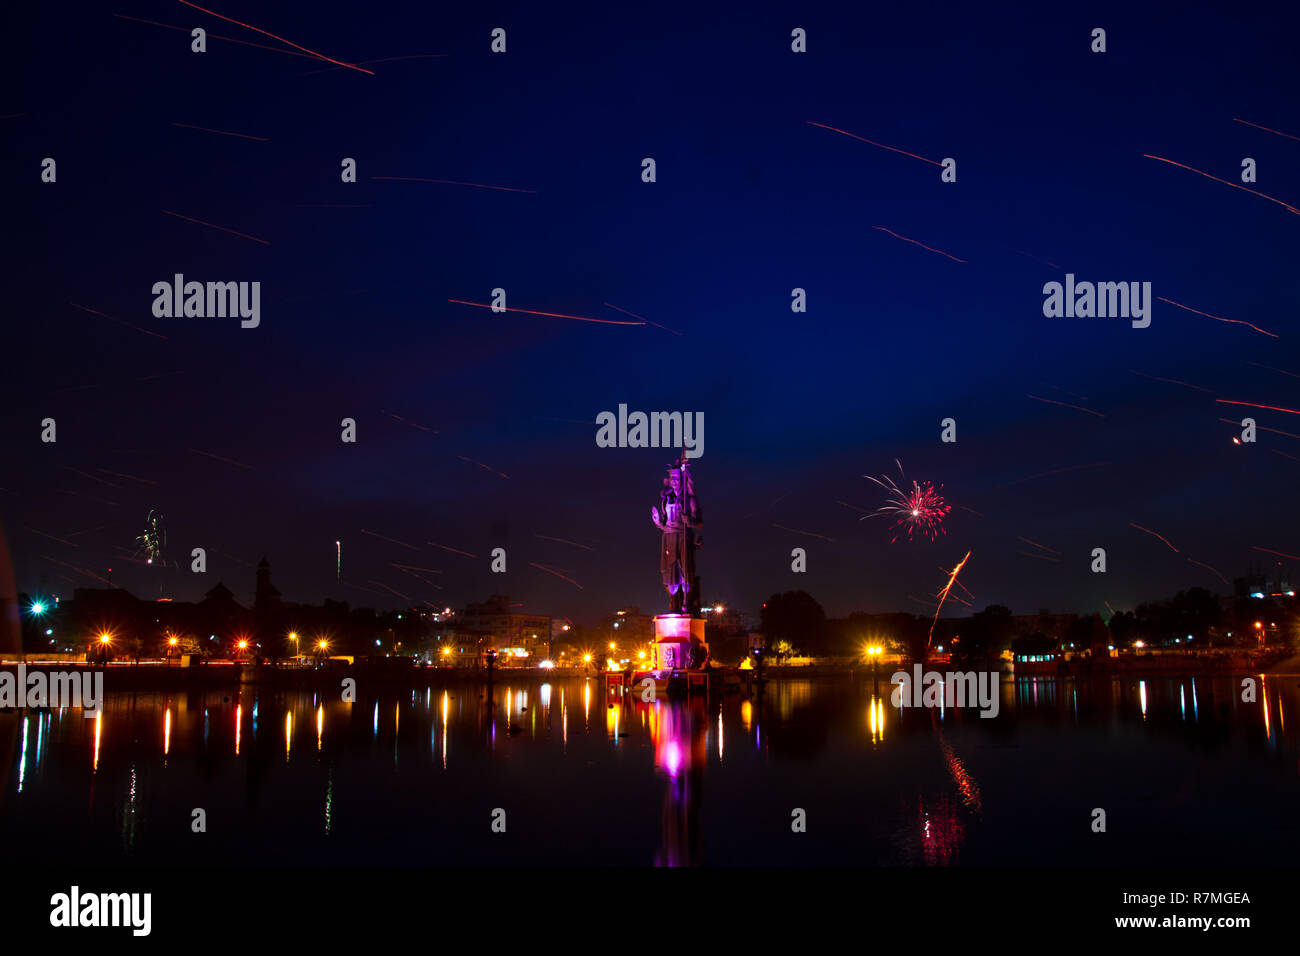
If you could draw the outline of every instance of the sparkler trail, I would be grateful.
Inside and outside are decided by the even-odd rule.
[[[834,542],[831,538],[815,533],[792,528],[779,524],[773,523],[773,527],[795,533],[820,539],[829,542]]]
[[[1274,410],[1292,414],[1300,415],[1300,410],[1295,410],[1282,407],[1254,403],[1242,401],[1222,399],[1215,400],[1219,403],[1238,405],[1252,407],[1267,410]]]
[[[1155,537],[1162,541],[1167,546],[1176,553],[1180,553],[1178,548],[1174,546],[1163,536],[1158,533],[1134,523],[1130,522],[1130,526]]]
[[[477,466],[495,474],[502,478],[509,479],[510,476],[480,462],[474,460],[465,456],[457,455],[459,459]]]
[[[243,40],[213,34],[208,32],[207,39],[217,39],[292,56],[311,59],[320,59],[315,56]],[[176,26],[146,19],[113,13],[112,16],[187,33],[191,32],[190,28]]]
[[[1174,384],[1213,394],[1213,390],[1182,381],[1152,376],[1129,368],[1129,373],[1142,377],[1164,383]]]
[[[596,551],[591,547],[575,542],[560,538],[535,533],[534,537],[566,544],[588,551]]]
[[[895,533],[890,543],[895,543],[901,530],[906,527],[909,542],[915,531],[919,530],[933,541],[937,534],[945,533],[942,523],[952,509],[944,500],[939,491],[930,482],[920,483],[913,481],[910,491],[901,490],[889,476],[883,474],[880,478],[863,476],[888,492],[887,503],[879,509],[859,519],[863,520],[876,516],[892,516],[896,519],[893,525]],[[896,460],[901,477],[905,477],[900,461]]]
[[[1212,572],[1226,585],[1230,585],[1230,582],[1218,570],[1207,564],[1191,558],[1186,558],[1189,562],[1204,568]]]
[[[1300,210],[1284,201],[1236,183],[1212,175],[1196,168],[1161,157],[1149,154],[1143,154],[1143,157],[1167,163],[1182,168],[1218,182],[1248,192],[1282,206],[1290,212],[1294,214],[1300,215]]]
[[[1233,121],[1275,134],[1284,137],[1300,141],[1300,137],[1289,134],[1264,126],[1247,121],[1234,117]]]
[[[1252,550],[1256,550],[1261,552],[1268,553],[1293,560],[1300,560],[1300,556],[1285,553],[1257,546],[1252,546]]]
[[[580,589],[584,589],[582,585],[576,581],[546,566],[533,562],[529,562],[529,565],[550,574],[562,579],[572,584]]]
[[[509,307],[500,307],[499,311],[515,312],[550,317],[565,318],[594,323],[624,326],[631,326],[646,325],[644,321],[635,322],[595,318],[553,313]],[[465,300],[447,299],[448,302],[484,308],[493,308],[491,304],[471,302]]]
[[[1282,435],[1288,437],[1300,439],[1300,434],[1291,433],[1281,430],[1256,424],[1256,429]],[[1218,421],[1235,426],[1240,427],[1241,423],[1232,419],[1219,418]]]
[[[971,555],[969,550],[964,558],[953,569],[945,585],[936,596],[938,600],[927,641],[927,649],[932,641],[934,628],[937,623],[938,616],[959,573]]]
[[[915,244],[926,250],[940,254],[960,263],[965,263],[968,261],[957,257],[938,249],[924,244],[916,240],[900,235],[885,227],[876,225],[871,228],[885,232],[899,239],[909,243]]]
[[[68,303],[73,307],[92,314],[97,315],[118,323],[141,333],[166,340],[167,336],[133,325],[115,317],[106,314],[80,305],[75,303]]]
[[[164,213],[180,219],[199,224],[228,233],[266,245],[270,245],[269,241],[245,234],[236,231],[228,228],[192,218],[164,209]]]
[[[467,186],[502,191],[536,194],[537,190],[518,188],[441,179],[414,177],[382,176],[372,176],[371,180],[418,182]]]
[[[189,447],[189,451],[195,453],[246,469],[252,469],[253,466],[241,463],[234,460],[210,453]]]
[[[360,532],[403,547],[415,551],[419,551],[418,547],[409,544],[365,529],[360,529]]]
[[[1232,324],[1242,324],[1269,337],[1278,338],[1281,336],[1263,329],[1247,321],[1225,318],[1195,309],[1162,296],[1156,296],[1159,300],[1191,312],[1219,321]]]
[[[270,37],[320,59],[374,76],[373,71],[366,70],[353,64],[334,59],[302,46],[270,32],[201,7],[189,0],[177,0],[179,2],[213,16]]]
[[[1061,557],[1062,553],[1054,549],[1047,547],[1029,539],[1019,536],[1015,536],[1021,541]]]
[[[649,324],[679,336],[685,334],[667,327],[607,302],[602,302],[603,305],[639,319]]]
[[[1061,406],[1071,408],[1082,411],[1100,418],[1107,418],[1104,414],[1095,411],[1081,406],[1049,399],[1043,398],[1027,393],[1027,397],[1042,402]]]
[[[436,543],[429,540],[426,544],[451,552],[475,558],[477,555],[458,549]]]
[[[828,125],[806,120],[807,124],[826,129],[842,134],[874,146],[912,157],[942,168],[941,163],[917,154],[870,140],[852,133]]]
[[[269,139],[245,134],[223,131],[194,125],[181,123],[173,122],[173,126],[190,129],[205,131],[222,135],[249,139],[261,142],[269,142]]]

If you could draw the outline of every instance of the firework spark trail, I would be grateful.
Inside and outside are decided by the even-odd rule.
[[[1058,270],[1062,268],[1058,265],[1049,261],[1033,255],[1022,250],[1013,250],[1020,254],[1044,263]]]
[[[1058,386],[1052,385],[1049,387],[1055,390],[1071,396],[1082,401],[1087,401],[1088,397],[1064,389]]]
[[[940,254],[960,263],[966,263],[967,260],[959,258],[941,250],[924,244],[916,240],[900,235],[885,227],[876,225],[871,228],[883,231],[899,239],[909,243],[915,244],[926,250]]]
[[[1282,435],[1288,437],[1300,439],[1300,435],[1282,430],[1256,424],[1256,429]],[[1232,419],[1218,418],[1220,422],[1240,427],[1241,423]]]
[[[1161,157],[1143,153],[1144,158],[1149,158],[1170,164],[1188,170],[1226,185],[1248,192],[1282,206],[1290,212],[1294,214],[1300,215],[1300,210],[1284,201],[1225,179],[1220,178],[1190,166]]]
[[[95,532],[101,530],[109,526],[107,525],[101,525],[94,528],[84,530],[76,532],[68,533],[68,537],[74,537]]]
[[[1027,397],[1042,402],[1079,410],[1103,419],[1106,417],[1104,414],[1081,406],[1049,399],[1043,398],[1027,393]]]
[[[1113,608],[1107,601],[1103,600],[1103,603],[1114,617],[1116,613]]]
[[[41,555],[41,558],[71,569],[91,578],[104,583],[112,587],[112,581],[86,569],[53,558],[47,555]]]
[[[154,485],[158,484],[158,482],[151,480],[125,474],[119,473],[105,469],[97,468],[97,470],[103,473],[138,482]]]
[[[959,573],[971,555],[969,550],[964,558],[953,568],[947,582],[936,596],[938,600],[927,641],[927,649],[932,641],[934,628],[937,623],[938,616]]]
[[[533,562],[529,562],[529,566],[534,567],[538,569],[562,579],[574,585],[580,589],[584,589],[582,585],[576,581],[546,566]]]
[[[270,245],[269,241],[249,235],[221,226],[189,217],[164,209],[162,213],[184,220],[194,223],[199,224],[243,238],[266,245]]]
[[[69,546],[75,547],[79,547],[78,544],[28,526],[23,526],[25,530]]]
[[[934,604],[933,599],[928,600],[924,600],[908,594],[906,598],[924,606],[929,610]]]
[[[1049,555],[1035,553],[1020,551],[1016,551],[1016,553],[1025,556],[1054,563],[1060,563],[1060,559],[1052,557]]]
[[[279,41],[318,58],[335,64],[341,67],[345,67],[372,75],[374,71],[366,70],[353,64],[346,63],[309,49],[270,32],[201,7],[189,0],[177,0],[181,3],[228,22],[250,29]]]
[[[777,523],[773,523],[773,527],[783,530],[820,539],[829,542],[833,542],[833,539],[826,536],[803,530],[791,528]]]
[[[1242,324],[1269,337],[1280,338],[1277,334],[1270,332],[1244,320],[1236,320],[1218,316],[1198,310],[1162,296],[1156,296],[1159,300],[1191,312],[1219,321],[1232,324]]]
[[[394,562],[391,562],[392,566],[401,569],[420,571],[436,574],[442,574],[441,570],[418,566],[407,565]]]
[[[679,336],[685,334],[667,327],[626,310],[607,302],[602,302],[603,305],[639,319],[649,324]]]
[[[383,592],[361,585],[353,584],[350,582],[342,586],[364,591],[386,597]]]
[[[92,495],[60,489],[60,493],[72,496],[85,497],[98,502],[115,507],[120,506],[120,503],[109,501]]]
[[[436,430],[407,420],[393,413],[384,412],[387,414],[392,418],[398,421],[417,429],[436,434],[440,433]],[[381,413],[385,411],[381,409]]]
[[[907,151],[870,140],[852,133],[828,125],[806,120],[807,124],[826,129],[842,134],[874,146],[912,157],[942,168],[941,163]]]
[[[1043,545],[1030,539],[1025,538],[1021,536],[1015,536],[1021,541],[1061,557],[1062,553],[1056,550]]]
[[[1159,539],[1167,546],[1176,553],[1180,553],[1179,549],[1174,546],[1162,535],[1147,528],[1141,526],[1134,523],[1130,522],[1130,526],[1142,531]]]
[[[360,529],[360,532],[406,548],[415,551],[419,551],[418,547],[412,545],[365,529]]]
[[[373,206],[373,203],[294,203],[294,207],[313,208],[369,208]]]
[[[253,466],[241,463],[234,460],[210,453],[189,447],[189,451],[195,453],[246,469],[252,470]]]
[[[1131,369],[1129,369],[1129,373],[1142,377],[1164,383],[1174,384],[1209,393],[1213,393],[1213,390],[1182,381],[1158,377],[1154,376]]]
[[[1233,121],[1275,134],[1284,137],[1300,141],[1300,137],[1289,134],[1264,126],[1247,121],[1234,117]]]
[[[75,303],[68,303],[73,307],[86,312],[106,318],[139,332],[155,337],[166,340],[167,336],[133,325],[110,315],[80,305]]]
[[[982,517],[986,516],[984,514],[964,505],[958,505],[955,507],[961,508],[978,516]]]
[[[1269,449],[1275,453],[1294,461],[1300,462],[1300,458],[1275,449]]]
[[[1208,570],[1215,574],[1225,585],[1229,585],[1230,583],[1217,569],[1205,563],[1189,557],[1187,560],[1192,563]]]
[[[376,585],[389,591],[395,595],[405,600],[409,601],[412,599],[407,595],[402,593],[381,582],[368,578],[367,583]]]
[[[412,571],[406,570],[400,566],[393,564],[400,572],[416,579],[427,585],[439,590],[443,589],[441,586],[419,574]]]
[[[1295,378],[1300,378],[1300,374],[1299,374],[1282,369],[1254,362],[1247,361],[1246,364],[1280,373]]]
[[[1242,401],[1222,399],[1215,400],[1219,403],[1238,405],[1252,407],[1267,410],[1273,410],[1293,414],[1300,415],[1300,410],[1295,410],[1282,407],[1254,403]]]
[[[279,48],[244,40],[213,34],[208,32],[207,39],[217,39],[292,56],[311,59],[320,59],[315,56],[290,50],[286,50]],[[191,28],[171,25],[136,17],[113,13],[112,16],[187,33],[191,33]]]
[[[864,516],[859,521],[876,516],[892,516],[896,519],[893,525],[895,534],[890,543],[896,542],[901,529],[906,528],[909,542],[917,529],[933,541],[938,534],[946,533],[941,523],[952,510],[939,492],[929,481],[922,484],[913,480],[911,490],[903,491],[887,474],[879,477],[863,476],[888,492],[887,503],[876,511]],[[901,477],[905,477],[901,463],[896,459]]]
[[[90,479],[112,488],[121,488],[121,486],[89,474],[78,469],[61,464],[61,468]]]
[[[560,538],[535,533],[534,536],[541,539],[553,541],[577,547],[587,551],[594,551],[597,549],[575,542]]]
[[[1300,560],[1300,556],[1285,553],[1257,546],[1252,546],[1252,550],[1255,550],[1275,555],[1293,560]]]
[[[223,551],[218,550],[217,553],[229,559],[246,568],[255,569],[256,566],[249,562]]]
[[[635,326],[647,324],[643,321],[635,322],[604,319],[546,312],[510,307],[501,307],[495,311],[517,312],[527,314],[551,317],[565,318],[594,323],[624,326]],[[471,302],[464,300],[448,299],[447,301],[452,303],[492,309],[492,304]]]
[[[217,134],[249,139],[261,142],[268,142],[269,139],[261,137],[219,130],[188,124],[173,122],[171,125],[178,127],[204,131]]]
[[[458,459],[477,466],[495,474],[505,479],[509,479],[510,476],[487,465],[462,455],[457,455]]]
[[[415,182],[456,185],[490,189],[492,190],[536,194],[538,190],[475,183],[432,178],[387,176],[371,176],[372,180]]]
[[[429,540],[426,544],[448,551],[475,558],[477,555],[465,551],[440,544]]]
[[[869,509],[859,507],[840,500],[836,500],[836,503],[847,508],[869,515],[872,513]]]
[[[449,54],[423,54],[421,55],[409,55],[361,61],[357,61],[358,65],[365,65],[406,60],[426,58],[446,58],[450,56]],[[310,71],[299,75],[304,76],[314,75],[326,72],[334,72],[344,67],[333,66],[319,70]]]

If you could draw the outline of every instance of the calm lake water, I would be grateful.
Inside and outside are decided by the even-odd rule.
[[[419,687],[347,704],[313,694],[247,686],[240,692],[108,694],[102,717],[88,720],[74,710],[0,714],[0,838],[10,854],[31,853],[52,862],[260,865],[788,865],[949,866],[966,865],[1161,866],[1294,865],[1300,846],[1300,676],[1268,677],[1254,704],[1240,701],[1240,678],[1202,676],[1089,681],[1003,678],[999,716],[982,720],[976,711],[891,708],[889,683],[845,679],[772,681],[759,698],[717,694],[707,700],[643,702],[635,695],[608,697],[596,679],[502,680],[489,700],[482,686]],[[1093,808],[1105,809],[1107,833],[1091,832]],[[206,810],[207,833],[191,832],[193,809]],[[791,832],[794,809],[806,812],[807,832]],[[491,830],[496,809],[505,810],[505,833]]]

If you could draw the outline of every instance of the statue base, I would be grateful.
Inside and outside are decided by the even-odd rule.
[[[695,617],[688,613],[669,613],[657,615],[653,619],[655,635],[655,642],[652,650],[651,669],[659,671],[683,670],[688,667],[692,638],[707,647],[705,636],[705,618]]]

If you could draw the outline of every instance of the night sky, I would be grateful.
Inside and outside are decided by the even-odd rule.
[[[706,450],[693,469],[706,522],[699,566],[705,597],[754,613],[772,592],[806,588],[835,616],[857,610],[921,613],[958,559],[975,605],[1104,613],[1196,585],[1227,593],[1226,579],[1300,551],[1294,490],[1300,474],[1300,415],[1220,404],[1220,398],[1299,408],[1300,216],[1276,203],[1157,160],[1155,154],[1239,184],[1242,158],[1257,160],[1259,193],[1300,202],[1295,9],[1199,4],[966,5],[654,4],[339,4],[211,0],[202,6],[369,71],[342,68],[178,2],[124,0],[110,5],[28,5],[5,13],[0,165],[7,233],[0,518],[19,589],[68,595],[104,575],[140,596],[195,600],[221,579],[246,603],[264,554],[287,601],[341,598],[360,606],[459,605],[502,592],[525,610],[587,620],[621,606],[665,610],[650,514],[671,450],[597,448],[595,416],[619,407],[704,413]],[[1275,333],[1276,337],[1157,302],[1146,330],[1122,318],[1044,318],[1042,285],[1073,272],[1079,281],[1151,281],[1153,294]],[[896,458],[910,479],[940,483],[954,509],[939,540],[893,543],[886,519],[858,520],[885,498],[863,475],[897,474]],[[261,281],[261,326],[243,330],[237,318],[154,318],[152,286],[178,273],[193,281]],[[170,575],[128,560],[151,508],[166,516]],[[613,325],[477,308],[499,286],[511,307],[603,319],[657,324]],[[809,124],[820,123],[932,160],[957,159],[957,183],[942,183],[937,165]],[[1234,445],[1241,417],[1260,424],[1256,444]],[[392,566],[435,568],[440,591]],[[373,177],[414,177],[510,187],[524,192]],[[208,573],[189,573],[190,548],[207,548]],[[489,572],[492,548],[507,549],[507,574]],[[207,53],[190,52],[192,27],[209,31]],[[1092,548],[1106,548],[1108,573],[1090,573]],[[357,419],[358,443],[340,442],[342,418]],[[507,53],[490,53],[492,28],[507,30]],[[1107,30],[1107,53],[1090,53],[1092,28]],[[357,159],[357,183],[340,182],[342,158]],[[807,549],[808,573],[791,572],[793,547]],[[957,420],[957,443],[939,442],[943,418]],[[57,183],[40,182],[42,158],[57,160]],[[790,52],[793,28],[807,30],[807,54]],[[44,417],[57,420],[57,444],[40,442]],[[807,290],[807,313],[791,313],[793,288]],[[642,158],[657,160],[657,182],[641,182]],[[335,539],[343,540],[343,585],[335,581]],[[901,241],[878,225],[966,262]]]

